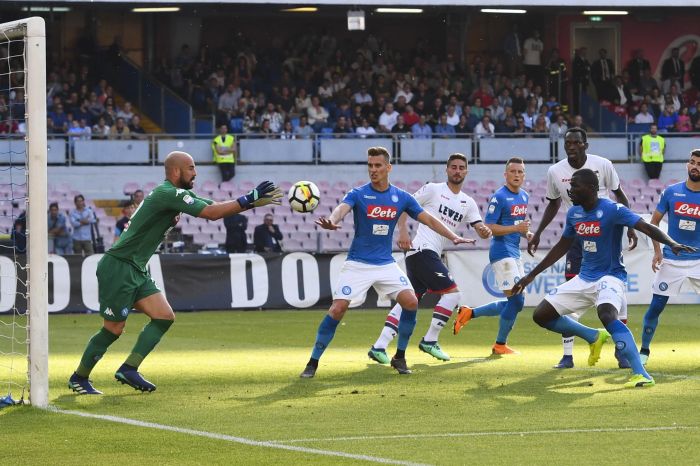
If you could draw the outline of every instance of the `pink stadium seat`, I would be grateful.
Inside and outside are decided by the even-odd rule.
[[[220,183],[219,188],[220,190],[230,192],[236,191],[236,187],[234,183],[230,181],[224,181]]]
[[[124,185],[123,190],[124,195],[129,195],[133,194],[136,190],[140,189],[140,185],[138,183],[132,182],[128,182]],[[68,186],[67,191],[69,191],[72,189]]]
[[[408,184],[408,190],[409,192],[414,193],[420,189],[424,184],[423,182],[416,180],[412,181]]]
[[[406,183],[403,182],[398,180],[394,181],[392,179],[391,184],[392,184],[400,189],[405,190],[407,189]]]

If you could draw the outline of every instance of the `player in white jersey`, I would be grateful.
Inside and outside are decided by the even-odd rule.
[[[452,244],[449,240],[421,224],[412,243],[406,226],[407,218],[404,214],[399,220],[399,236],[398,243],[401,248],[408,251],[406,259],[407,274],[419,300],[427,292],[441,295],[434,309],[430,326],[419,345],[419,349],[440,360],[446,361],[450,359],[448,355],[442,351],[438,343],[439,333],[449,320],[455,308],[460,303],[460,291],[440,257],[446,245]],[[428,212],[439,219],[454,232],[462,223],[469,223],[481,238],[485,239],[491,237],[491,230],[484,225],[475,201],[461,189],[468,172],[467,159],[463,154],[455,153],[449,156],[446,169],[447,183],[429,183],[425,185],[414,194],[415,199]],[[381,364],[390,363],[386,350],[391,341],[396,337],[403,307],[397,303],[387,316],[384,327],[378,339],[368,352],[369,357]]]
[[[629,201],[621,187],[619,178],[612,164],[608,159],[595,155],[585,153],[588,147],[586,131],[582,128],[574,127],[566,132],[564,145],[567,158],[560,161],[550,167],[547,174],[547,191],[546,196],[549,202],[546,206],[542,220],[535,233],[528,243],[528,252],[533,256],[539,245],[541,234],[554,218],[562,203],[567,211],[573,206],[567,193],[572,176],[577,171],[584,168],[592,170],[598,176],[599,182],[598,196],[602,198],[609,198],[609,191],[613,192],[618,202],[629,208]],[[565,277],[568,281],[579,273],[582,254],[580,240],[575,240],[566,256],[566,265]],[[564,356],[554,367],[561,369],[574,367],[573,356],[573,336],[566,335],[562,337]],[[637,244],[637,234],[631,229],[627,229],[630,246],[630,250],[635,248]],[[619,368],[629,368],[629,362],[616,350]],[[620,314],[620,320],[626,324],[627,320],[627,305],[624,301]],[[579,313],[570,316],[576,319],[581,318]]]
[[[667,214],[668,224],[668,234],[673,240],[687,244],[699,249],[692,253],[684,252],[676,256],[665,246],[662,253],[659,243],[654,241],[654,256],[652,260],[652,269],[657,273],[652,287],[653,293],[652,299],[643,319],[643,329],[640,355],[642,363],[646,365],[650,352],[650,345],[658,325],[659,318],[670,296],[677,296],[685,282],[698,293],[700,293],[700,205],[700,149],[696,149],[691,152],[687,166],[688,174],[687,180],[667,187],[663,192],[651,219],[651,224],[658,226],[663,217]]]

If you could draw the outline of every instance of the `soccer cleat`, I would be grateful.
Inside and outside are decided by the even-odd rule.
[[[121,383],[128,385],[137,390],[144,392],[151,392],[156,390],[156,386],[142,377],[142,375],[138,372],[136,368],[124,364],[115,372],[115,379]]]
[[[460,306],[456,317],[453,324],[453,334],[456,335],[460,332],[463,327],[467,325],[473,316],[473,309],[467,306]]]
[[[646,366],[649,358],[649,355],[647,354],[640,353],[640,360],[643,366]]]
[[[557,364],[553,366],[553,368],[558,369],[569,369],[574,367],[573,355],[564,355],[561,359]]]
[[[399,358],[393,357],[390,363],[393,368],[397,370],[399,374],[404,375],[410,374],[413,372],[407,367],[406,358]]]
[[[101,395],[102,392],[94,388],[91,381],[86,377],[82,377],[78,375],[74,372],[70,378],[68,384],[68,388],[80,395]]]
[[[369,358],[375,361],[380,364],[384,364],[385,365],[390,363],[390,360],[384,349],[376,349],[373,345],[368,352]]]
[[[593,366],[597,363],[600,358],[602,348],[605,343],[611,336],[605,329],[598,329],[598,338],[594,342],[589,345],[590,351],[588,362],[588,366]]]
[[[510,347],[506,344],[494,344],[492,348],[492,355],[514,355],[519,354],[521,353],[517,351]]]
[[[418,346],[420,350],[430,355],[439,360],[444,361],[450,361],[450,356],[442,351],[437,341],[433,342],[426,342],[423,338]]]
[[[623,385],[627,388],[637,388],[650,387],[655,385],[654,379],[650,377],[648,378],[641,374],[635,374]]]
[[[628,360],[622,353],[619,349],[615,348],[615,356],[618,362],[618,367],[622,369],[629,369],[632,367],[631,366]]]
[[[300,375],[300,378],[313,378],[315,375],[317,368],[317,367],[311,365],[307,365],[304,370]]]

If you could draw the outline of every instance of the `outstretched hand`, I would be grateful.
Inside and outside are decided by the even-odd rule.
[[[251,208],[260,207],[271,204],[276,205],[281,205],[281,199],[283,195],[281,189],[276,186],[272,181],[264,181],[245,195],[238,198],[238,202],[243,209],[250,209]]]
[[[475,239],[469,238],[459,237],[454,238],[452,241],[454,245],[465,244],[473,244],[477,241]]]
[[[631,250],[635,249],[638,243],[638,237],[634,229],[628,227],[627,231],[627,235],[629,243],[629,250]]]
[[[333,223],[331,220],[325,217],[319,217],[316,221],[315,219],[315,224],[319,226],[324,229],[331,230],[336,230],[341,228],[341,225]]]
[[[681,251],[682,252],[693,253],[697,251],[697,248],[683,244],[676,243],[670,247],[674,255],[679,255]]]
[[[528,240],[527,250],[530,255],[534,257],[535,253],[537,250],[539,245],[540,239],[540,238],[539,234],[535,233]]]
[[[511,294],[514,295],[521,294],[525,289],[532,281],[534,277],[531,277],[529,274],[519,280],[511,289]]]

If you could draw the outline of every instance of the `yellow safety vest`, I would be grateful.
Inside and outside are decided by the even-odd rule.
[[[658,135],[654,136],[647,134],[642,137],[642,162],[664,162],[664,155],[665,142],[664,138]]]
[[[235,163],[235,153],[230,153],[221,155],[216,151],[217,146],[222,146],[228,148],[234,147],[235,141],[235,137],[227,133],[224,137],[220,135],[215,137],[212,141],[211,148],[212,146],[213,159],[215,163]]]

